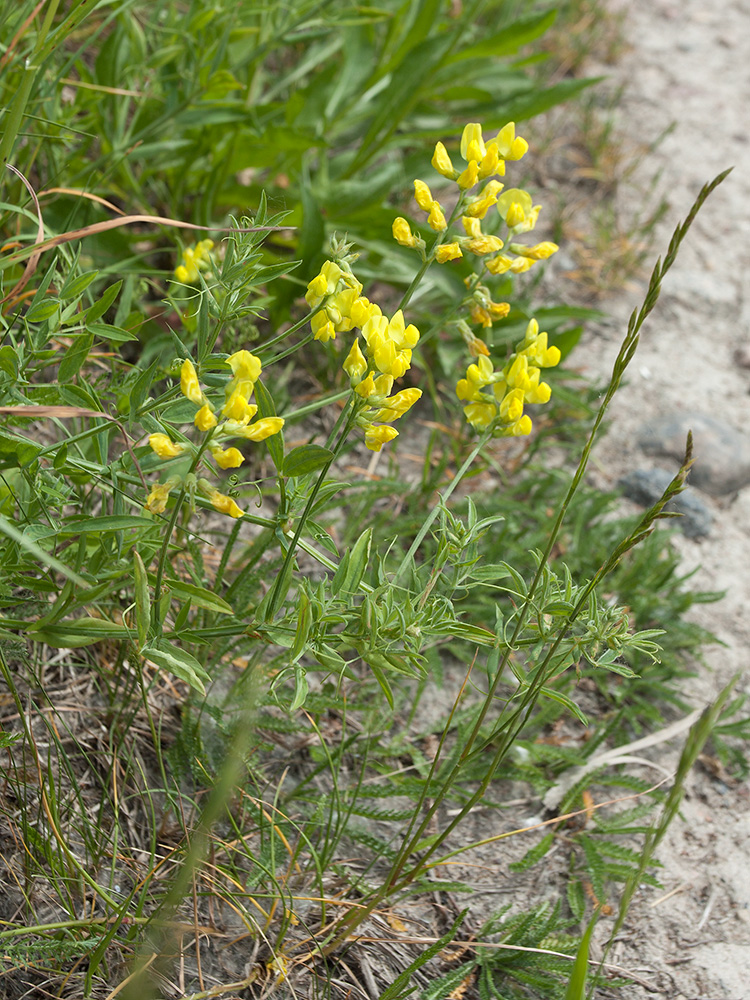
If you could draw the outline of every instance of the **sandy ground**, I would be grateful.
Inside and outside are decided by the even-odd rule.
[[[653,175],[660,174],[657,189],[667,197],[670,208],[656,234],[655,253],[663,254],[675,223],[684,218],[702,185],[730,165],[735,170],[708,201],[687,238],[655,311],[647,322],[627,382],[611,409],[612,428],[598,448],[592,480],[610,489],[627,470],[658,466],[676,471],[678,463],[643,454],[636,441],[641,426],[668,415],[702,413],[721,420],[744,438],[738,451],[750,447],[750,369],[736,362],[737,350],[748,352],[750,296],[746,277],[750,263],[750,0],[631,0],[626,4],[611,0],[612,10],[626,10],[625,29],[630,48],[615,66],[587,66],[588,73],[601,72],[626,85],[617,113],[621,132],[649,144],[674,122],[675,127],[642,166],[644,193]],[[645,890],[637,899],[610,960],[639,972],[645,984],[625,991],[627,999],[661,995],[676,1000],[748,1000],[750,996],[750,783],[728,785],[699,768],[690,780],[684,806],[660,850],[663,890]],[[696,706],[707,703],[737,670],[743,673],[738,689],[750,690],[747,668],[750,643],[750,485],[733,494],[715,497],[699,492],[715,519],[709,536],[697,542],[678,534],[676,542],[686,569],[699,568],[693,582],[699,589],[727,591],[721,603],[697,607],[694,617],[726,643],[708,650],[707,665],[685,693]],[[603,378],[610,370],[631,309],[640,304],[646,281],[602,302],[611,319],[590,331],[572,359],[589,375]],[[640,190],[631,190],[620,197],[637,200]],[[711,458],[705,446],[696,462]]]

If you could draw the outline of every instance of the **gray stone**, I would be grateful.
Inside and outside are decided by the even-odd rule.
[[[703,538],[709,534],[713,519],[710,511],[702,500],[688,488],[665,505],[665,510],[681,513],[682,517],[674,519],[673,523],[677,525],[687,537],[694,539]],[[645,507],[650,507],[660,499],[673,477],[672,473],[659,468],[632,471],[618,481],[626,497]]]
[[[639,429],[637,440],[640,447],[648,454],[673,458],[678,462],[683,460],[688,430],[693,432],[693,453],[695,460],[690,472],[689,481],[691,485],[713,495],[724,495],[734,493],[750,482],[750,442],[747,437],[718,420],[704,414],[687,412],[653,419]]]

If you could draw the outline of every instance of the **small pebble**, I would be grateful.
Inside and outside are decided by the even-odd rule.
[[[650,507],[660,499],[673,477],[671,473],[660,468],[634,470],[618,481],[625,496],[644,507]],[[713,518],[705,503],[688,488],[667,504],[665,510],[678,512],[683,515],[673,521],[689,539],[697,539],[705,537],[709,534]]]
[[[713,495],[725,495],[735,493],[750,482],[750,442],[747,437],[724,423],[702,413],[688,412],[656,418],[641,426],[637,436],[638,445],[646,454],[672,458],[679,462],[683,460],[688,430],[693,432],[693,454],[695,461],[691,469],[689,479],[691,486]]]

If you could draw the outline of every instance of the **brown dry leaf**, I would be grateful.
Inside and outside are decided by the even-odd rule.
[[[470,985],[474,980],[476,976],[476,971],[472,970],[448,995],[447,1000],[461,1000]]]

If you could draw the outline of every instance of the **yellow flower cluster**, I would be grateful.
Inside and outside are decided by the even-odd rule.
[[[439,174],[459,185],[460,194],[456,212],[460,213],[464,234],[434,247],[434,258],[439,264],[461,258],[467,252],[487,258],[485,265],[491,274],[521,273],[529,269],[536,260],[546,259],[559,248],[554,243],[544,242],[530,248],[512,242],[503,254],[504,242],[499,237],[482,232],[481,222],[494,205],[508,229],[510,239],[535,227],[541,206],[533,206],[531,196],[523,189],[509,189],[501,194],[504,185],[494,178],[505,174],[506,161],[520,160],[529,148],[526,140],[515,134],[515,124],[511,122],[503,127],[494,139],[485,144],[480,123],[469,123],[464,128],[460,144],[460,154],[467,166],[461,170],[455,167],[443,142],[436,143],[432,164]],[[428,214],[427,223],[435,232],[444,232],[448,226],[442,207],[434,198],[428,185],[421,180],[414,180],[415,199],[419,207]],[[407,219],[397,217],[392,226],[394,239],[401,245],[418,249],[424,256],[424,241],[413,233]],[[487,181],[477,194],[471,197],[467,193],[481,181]]]
[[[532,425],[530,417],[522,411],[526,403],[547,403],[551,394],[550,386],[540,380],[540,368],[556,366],[561,358],[558,347],[548,346],[548,333],[540,332],[537,321],[533,319],[528,324],[524,339],[516,345],[516,350],[501,371],[496,371],[489,357],[483,355],[478,357],[477,363],[469,365],[466,376],[458,381],[456,391],[459,399],[465,403],[464,412],[467,419],[476,429],[483,430],[493,426],[493,436],[522,436],[531,433]]]
[[[421,389],[405,389],[389,397],[395,379],[402,377],[411,365],[412,350],[419,340],[419,332],[413,324],[406,325],[402,311],[398,310],[390,320],[382,314],[380,307],[361,294],[363,287],[350,270],[332,261],[326,261],[318,274],[308,285],[306,299],[311,308],[323,307],[310,319],[316,339],[326,341],[334,338],[337,332],[347,332],[356,328],[360,330],[365,346],[364,354],[357,336],[343,364],[351,384],[360,400],[357,424],[364,429],[366,446],[376,452],[399,434],[396,429],[386,425],[402,417],[422,395]]]
[[[192,284],[198,281],[200,271],[207,268],[211,260],[210,252],[214,246],[214,242],[208,238],[199,242],[193,247],[186,247],[182,252],[182,263],[175,268],[174,275],[178,281],[187,284]]]
[[[183,395],[198,407],[193,423],[200,431],[211,434],[206,446],[217,465],[222,469],[237,468],[244,462],[244,456],[237,447],[224,447],[222,442],[234,438],[242,438],[258,442],[278,433],[284,425],[284,418],[270,417],[253,420],[259,407],[250,401],[255,385],[261,373],[261,361],[247,350],[240,350],[226,359],[234,375],[225,388],[225,400],[217,418],[216,409],[203,392],[193,363],[188,358],[182,363],[180,385]],[[195,445],[173,442],[165,433],[156,433],[149,436],[149,445],[160,458],[167,460],[187,454],[197,455]],[[219,492],[206,479],[198,479],[197,488],[221,512],[239,518],[243,512],[232,499]],[[163,513],[170,491],[183,482],[181,476],[171,476],[165,483],[154,486],[145,506],[154,513]]]

